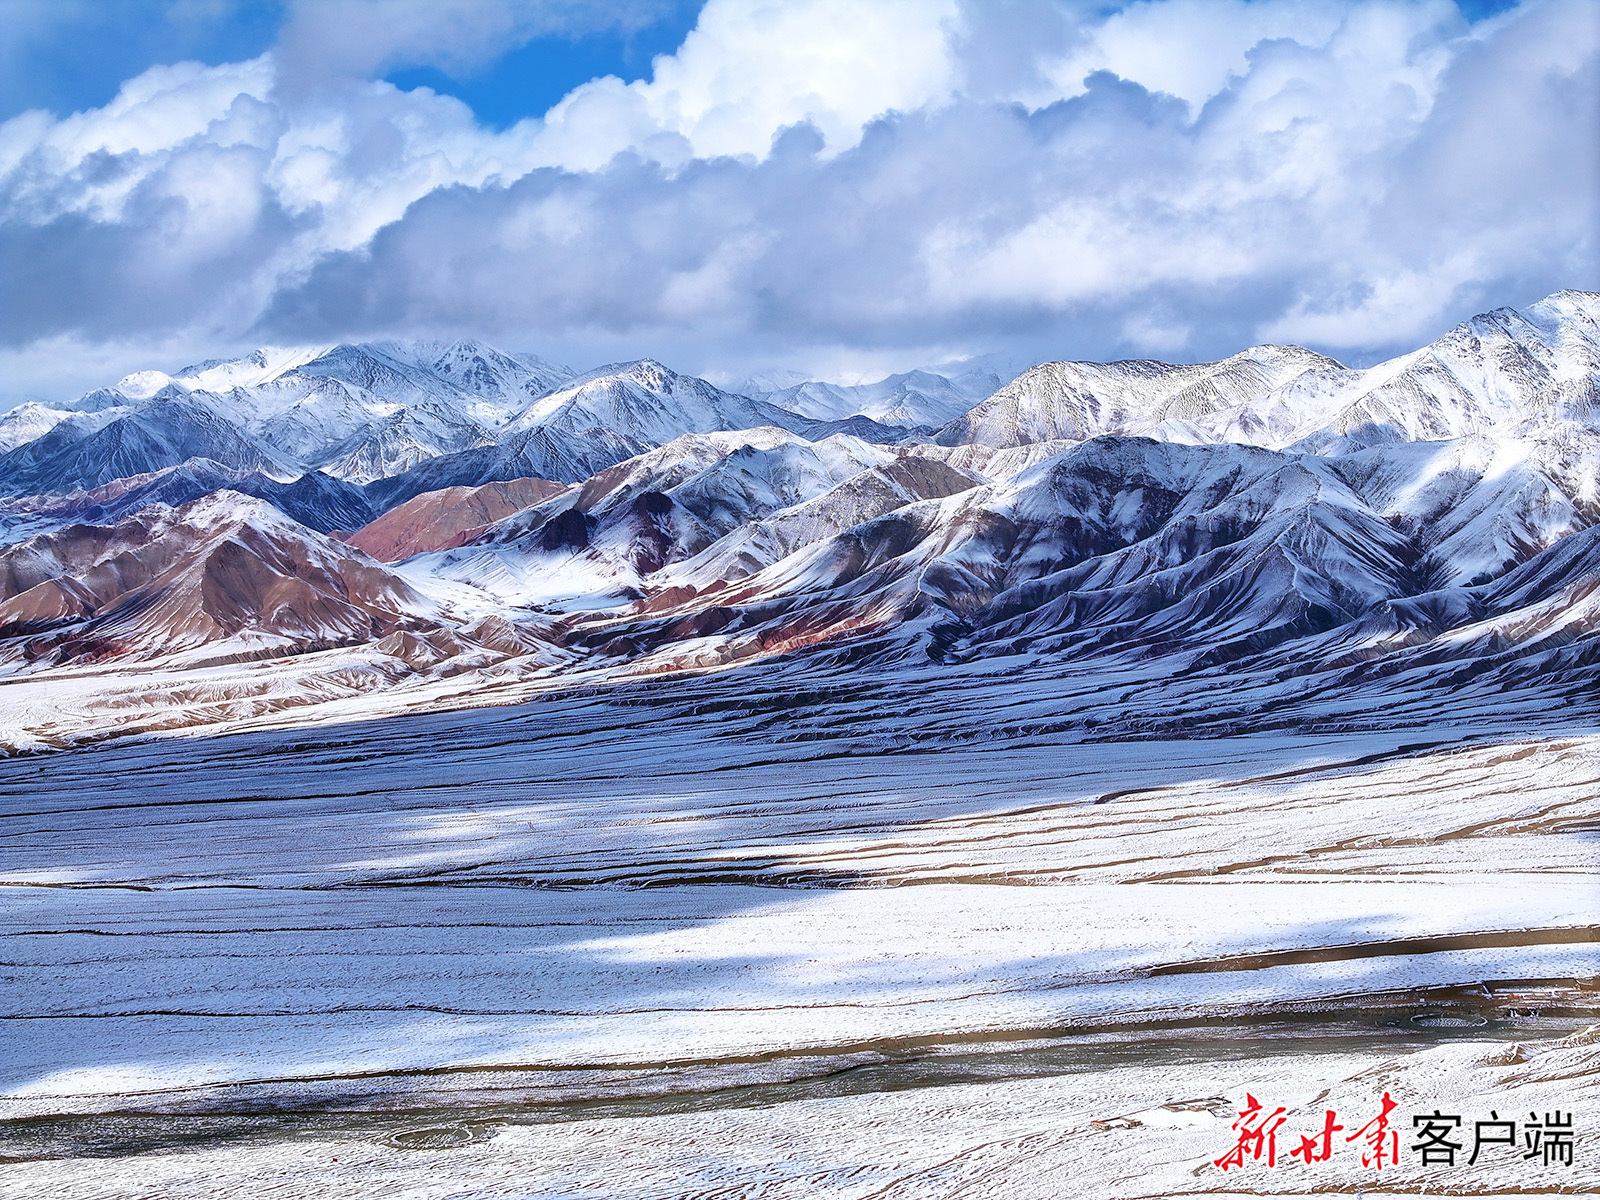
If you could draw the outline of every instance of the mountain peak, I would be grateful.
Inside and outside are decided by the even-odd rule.
[[[1265,363],[1302,364],[1309,369],[1322,369],[1345,370],[1344,364],[1329,356],[1296,344],[1263,343],[1251,347],[1227,358],[1222,362],[1251,361]]]
[[[131,400],[142,400],[147,399],[173,384],[174,378],[159,370],[143,370],[126,375],[115,384],[115,389]]]
[[[578,375],[567,383],[567,388],[576,388],[592,382],[614,379],[628,379],[652,391],[662,391],[668,389],[674,381],[693,378],[681,375],[654,359],[648,358],[621,361],[603,365]],[[696,380],[708,387],[714,386],[702,380]]]
[[[267,528],[301,528],[267,501],[245,493],[223,488],[173,509],[174,520],[194,528],[215,531],[231,526],[251,524]]]
[[[181,369],[173,377],[191,390],[226,391],[238,387],[254,387],[269,383],[292,371],[329,353],[334,347],[325,344],[283,347],[277,346],[260,347],[240,358],[207,360]]]
[[[1529,306],[1522,315],[1536,324],[1546,325],[1574,322],[1600,327],[1600,292],[1562,289]]]

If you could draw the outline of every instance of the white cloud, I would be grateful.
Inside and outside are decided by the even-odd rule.
[[[243,130],[226,124],[237,97],[266,96],[272,80],[271,62],[262,59],[212,69],[191,62],[152,68],[125,84],[106,107],[57,119],[34,111],[0,125],[0,180],[4,181],[5,218],[39,221],[68,212],[87,212],[102,221],[116,221],[137,186],[185,149],[238,143]]]
[[[1036,0],[984,3],[949,0],[711,0],[680,52],[658,59],[649,81],[596,80],[576,90],[545,119],[491,132],[457,100],[349,76],[431,47],[435,62],[475,54],[493,31],[562,19],[567,8],[496,1],[460,6],[404,5],[384,35],[321,65],[317,87],[283,87],[285,64],[301,40],[370,10],[342,2],[302,8],[278,52],[243,64],[159,67],[130,80],[107,107],[58,120],[35,112],[0,126],[0,266],[23,285],[0,296],[0,366],[37,381],[38,345],[233,343],[246,336],[340,336],[458,328],[532,348],[578,345],[693,356],[692,366],[754,355],[864,361],[935,347],[948,356],[1022,342],[1052,353],[1226,352],[1257,336],[1365,351],[1417,339],[1473,306],[1526,301],[1559,286],[1600,287],[1600,157],[1592,127],[1600,92],[1600,11],[1588,0],[1538,0],[1472,28],[1446,0],[1146,0],[1107,18]]]
[[[1044,65],[1044,72],[1062,97],[1080,93],[1087,74],[1104,69],[1145,87],[1181,98],[1197,109],[1228,86],[1231,78],[1249,71],[1248,53],[1265,40],[1287,39],[1308,47],[1323,47],[1342,25],[1353,6],[1333,0],[1138,0],[1092,29],[1072,51]]]
[[[656,60],[653,79],[626,85],[611,77],[578,88],[549,114],[543,143],[550,162],[590,170],[625,148],[647,148],[647,139],[662,132],[684,138],[693,156],[765,155],[777,130],[805,121],[818,128],[832,153],[855,145],[865,124],[889,111],[912,111],[949,100],[957,76],[952,44],[958,12],[955,0],[786,0],[710,0],[679,52]]]

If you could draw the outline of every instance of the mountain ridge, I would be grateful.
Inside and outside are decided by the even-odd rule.
[[[1600,294],[1573,292],[1471,318],[1425,347],[1361,370],[1297,346],[1255,346],[1213,363],[1049,363],[1025,371],[934,433],[804,415],[640,358],[558,378],[476,343],[361,345],[196,365],[186,378],[231,386],[213,393],[152,372],[126,381],[0,458],[0,550],[16,585],[1,598],[0,672],[34,672],[196,653],[210,643],[283,656],[339,649],[350,670],[382,692],[413,676],[538,684],[734,668],[779,655],[842,671],[959,670],[983,662],[1114,663],[1118,671],[1245,679],[1262,696],[1290,680],[1357,681],[1395,672],[1430,688],[1476,687],[1482,677],[1525,679],[1547,661],[1575,680],[1600,667],[1600,551]],[[199,517],[246,514],[213,544]],[[937,386],[907,375],[879,391],[889,405],[902,385]],[[492,396],[429,381],[436,369]]]

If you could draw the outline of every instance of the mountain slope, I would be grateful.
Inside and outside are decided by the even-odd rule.
[[[520,479],[481,485],[475,488],[457,487],[424,493],[391,509],[354,532],[345,540],[381,562],[394,562],[420,553],[450,549],[483,534],[487,527],[520,510],[568,491],[566,485],[539,479]]]
[[[1332,420],[1326,410],[1303,416],[1301,441],[1306,449],[1384,441],[1440,440],[1494,432],[1517,436],[1560,430],[1567,422],[1591,427],[1600,411],[1600,293],[1561,292],[1521,311],[1505,308],[1471,318],[1425,348],[1362,372],[1334,395]]]
[[[535,477],[574,483],[686,435],[774,426],[819,440],[837,431],[827,425],[759,401],[721,391],[704,380],[678,374],[648,359],[604,367],[582,376],[532,404],[501,432],[496,444],[434,459],[376,484],[371,491],[378,504],[393,505],[425,492],[453,486],[477,486],[493,481]]]
[[[70,410],[56,408],[29,400],[0,416],[0,455],[44,435],[56,426],[74,415]]]
[[[984,478],[951,467],[939,460],[906,455],[855,473],[819,495],[749,519],[695,556],[667,567],[651,582],[654,587],[704,589],[710,583],[740,580],[812,544],[834,536],[857,525],[918,502],[955,495],[988,482]]]
[[[967,413],[939,429],[933,439],[942,445],[978,444],[1003,447],[1056,439],[1081,440],[1104,435],[1164,436],[1181,441],[1217,440],[1204,435],[1208,422],[1262,395],[1274,393],[1308,371],[1343,371],[1335,361],[1298,347],[1258,346],[1218,362],[1181,366],[1152,361],[1047,363],[1027,371]]]
[[[322,533],[359,527],[372,519],[372,510],[361,489],[314,471],[288,483],[254,472],[240,471],[202,457],[159,471],[122,478],[96,488],[49,497],[35,497],[9,503],[9,511],[28,514],[36,523],[53,528],[69,524],[112,524],[151,504],[177,507],[226,488],[264,500],[299,523]]]
[[[526,509],[488,528],[478,539],[426,564],[441,577],[477,586],[507,601],[521,603],[592,587],[596,593],[633,598],[648,575],[703,550],[752,519],[812,498],[870,467],[895,462],[895,452],[841,434],[816,442],[780,429],[768,427],[734,433],[689,434],[597,473],[576,490]]]
[[[399,630],[434,628],[438,608],[362,553],[300,527],[263,501],[224,490],[176,509],[150,508],[113,526],[75,526],[0,550],[0,653],[37,662],[138,660],[230,639],[277,651],[369,642]]]
[[[175,440],[182,457],[204,457],[242,468],[315,468],[360,484],[401,472],[429,458],[491,444],[492,432],[573,373],[535,357],[507,355],[476,341],[402,342],[264,348],[242,358],[196,363],[177,372],[143,371],[126,376],[115,387],[94,391],[58,411],[30,405],[0,422],[0,451],[25,445],[62,426],[56,439],[33,450],[39,462],[30,475],[14,463],[20,489],[38,491],[96,485],[124,475],[141,474],[178,463],[159,443]],[[256,462],[239,447],[199,446],[184,428],[202,408],[257,444]],[[89,421],[86,416],[103,412],[135,419],[82,451],[81,460],[62,453],[67,444],[113,420]]]
[[[491,428],[508,417],[504,400],[469,393],[453,380],[403,356],[403,343],[386,347],[371,344],[339,345],[314,353],[258,354],[240,362],[219,364],[176,378],[175,385],[198,388],[203,382],[235,382],[213,402],[288,459],[361,484],[404,470],[426,459],[489,443]],[[460,348],[423,345],[423,351],[454,369]],[[519,367],[517,375],[492,380],[497,389],[532,375]]]
[[[812,413],[798,414],[640,359],[565,379],[475,343],[344,346],[130,377],[0,460],[0,520],[25,587],[7,594],[16,641],[43,662],[79,653],[144,655],[246,633],[278,653],[359,637],[380,640],[434,611],[468,615],[485,662],[517,679],[708,669],[785,653],[834,669],[955,671],[989,660],[1073,669],[1082,661],[1144,679],[1251,678],[1251,693],[1337,691],[1390,678],[1421,689],[1536,677],[1543,666],[1579,683],[1600,666],[1594,627],[1600,595],[1600,295],[1565,292],[1524,310],[1485,313],[1411,354],[1359,371],[1297,347],[1259,346],[1215,363],[1050,363],[1023,374],[926,440],[884,444],[872,417],[849,416],[871,439],[826,432],[865,394],[796,390]],[[303,525],[256,505],[233,539],[269,567],[243,566],[238,587],[208,592],[195,579],[218,579],[204,535],[171,533],[173,505],[205,512],[205,493],[261,496]],[[407,589],[347,612],[332,600],[347,575],[358,596],[390,579]],[[943,385],[912,374],[886,381],[879,399],[933,394]],[[319,583],[286,583],[295,554],[324,568]],[[305,529],[359,529],[343,550]],[[224,595],[253,596],[245,619],[218,605]],[[176,620],[179,604],[197,605],[198,634]],[[358,550],[404,562],[388,572]]]
[[[536,401],[508,427],[504,447],[532,446],[534,437],[542,447],[561,448],[567,474],[582,470],[580,478],[685,434],[753,428],[767,424],[787,428],[795,422],[795,415],[772,405],[724,392],[702,379],[680,374],[647,359],[598,368]]]
[[[591,650],[632,646],[631,654],[681,638],[737,629],[745,654],[864,635],[891,639],[906,654],[962,659],[997,654],[1071,655],[1112,650],[1135,656],[1181,652],[1197,663],[1251,655],[1358,619],[1385,603],[1419,590],[1416,545],[1381,516],[1324,460],[1240,446],[1191,446],[1140,439],[1101,438],[1061,453],[1000,483],[958,489],[954,480],[928,490],[946,494],[872,512],[866,519],[764,565],[761,552],[777,540],[781,516],[764,535],[753,528],[662,575],[656,584],[674,590],[670,611],[654,619],[604,617],[581,636]],[[709,568],[712,579],[693,577],[694,567]],[[906,459],[949,472],[943,464]]]
[[[192,458],[208,459],[234,469],[292,476],[299,472],[204,399],[171,386],[108,423],[64,421],[39,438],[0,456],[0,494],[15,496],[93,488],[124,478],[177,466]]]
[[[476,399],[469,414],[492,428],[521,413],[532,402],[571,381],[578,372],[529,354],[508,354],[473,339],[450,342],[379,342],[376,347],[398,360],[413,363]]]

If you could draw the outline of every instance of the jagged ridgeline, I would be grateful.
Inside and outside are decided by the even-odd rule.
[[[309,673],[332,654],[347,694],[469,678],[489,692],[531,680],[628,678],[789,657],[855,671],[1112,660],[1256,678],[1321,677],[1328,686],[1420,672],[1442,688],[1467,679],[1586,678],[1595,661],[1593,601],[1600,570],[1600,295],[1564,291],[1528,308],[1479,315],[1414,353],[1359,371],[1297,346],[1255,346],[1216,363],[1044,363],[1013,378],[916,372],[857,387],[762,376],[720,388],[645,359],[582,372],[476,343],[399,342],[260,350],[244,359],[139,373],[59,408],[31,402],[0,418],[0,665],[14,676],[163,661],[176,670],[299,657]]]

